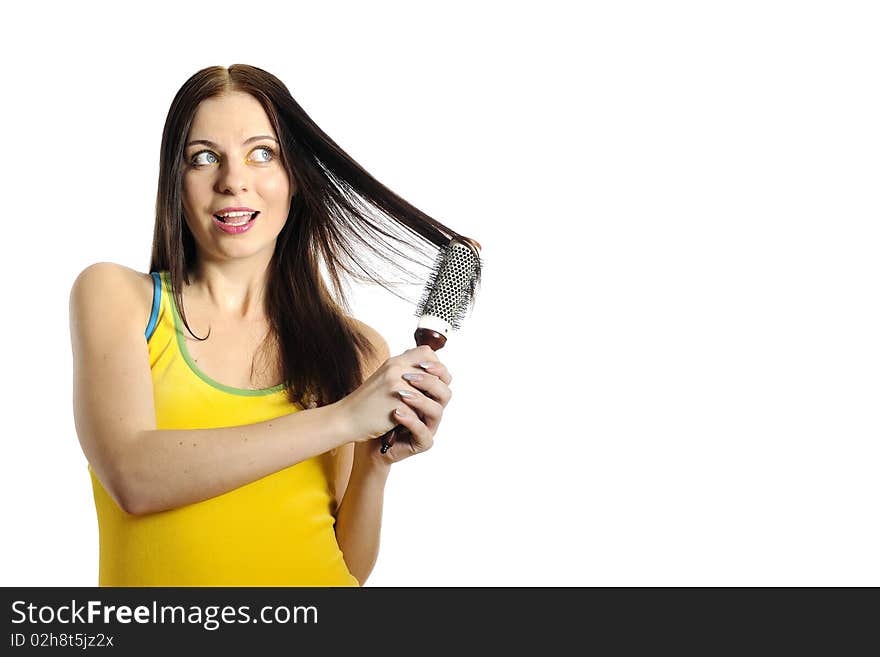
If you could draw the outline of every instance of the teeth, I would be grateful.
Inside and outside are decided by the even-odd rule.
[[[234,213],[229,213],[214,215],[226,225],[235,226],[242,226],[249,222],[256,214],[256,212],[232,212]],[[236,223],[230,222],[226,219],[234,217],[248,217],[243,221]]]
[[[229,217],[235,217],[250,216],[253,212],[232,212],[230,213],[222,213],[216,216]]]

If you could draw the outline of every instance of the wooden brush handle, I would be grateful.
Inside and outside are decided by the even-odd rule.
[[[433,351],[439,351],[445,345],[447,338],[438,332],[424,328],[417,328],[414,334],[415,341],[417,346],[428,345]],[[381,437],[382,441],[381,453],[385,454],[392,445],[393,445],[397,438],[406,439],[410,434],[409,430],[400,424]]]

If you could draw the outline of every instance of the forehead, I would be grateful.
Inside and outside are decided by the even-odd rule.
[[[236,144],[253,135],[262,134],[276,136],[269,118],[259,101],[251,95],[240,92],[236,92],[216,97],[204,99],[197,107],[187,139],[201,139],[228,140]]]

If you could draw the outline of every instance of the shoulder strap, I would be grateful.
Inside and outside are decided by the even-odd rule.
[[[152,309],[150,319],[145,332],[146,339],[148,342],[156,327],[160,304],[162,283],[159,273],[155,272],[150,272],[154,282],[154,289]]]

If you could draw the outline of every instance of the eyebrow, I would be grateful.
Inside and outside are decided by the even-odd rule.
[[[209,140],[201,139],[194,140],[187,143],[187,147],[198,144],[203,144],[215,148],[219,148],[219,145]],[[269,135],[258,135],[249,138],[243,142],[243,145],[263,139],[269,139],[278,143],[277,139]]]

